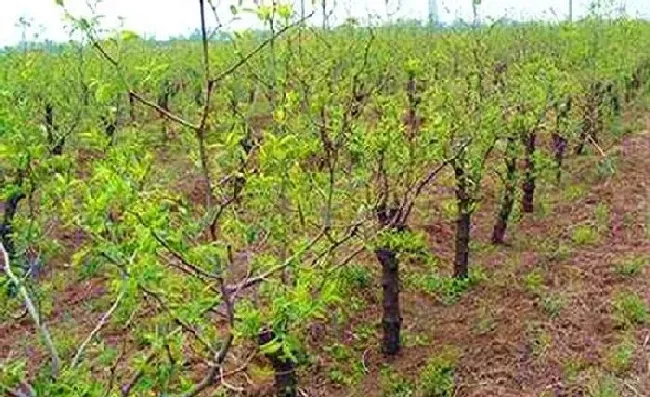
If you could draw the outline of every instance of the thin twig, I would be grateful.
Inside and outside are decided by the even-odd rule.
[[[226,77],[235,72],[241,66],[248,62],[248,60],[254,56],[271,43],[280,36],[292,28],[301,24],[306,20],[310,18],[315,13],[313,12],[308,15],[294,23],[286,26],[279,30],[273,35],[262,42],[253,50],[246,55],[241,58],[241,59],[219,74],[218,76],[211,80],[214,83],[218,83]]]
[[[73,369],[79,364],[79,361],[86,347],[98,333],[99,333],[118,306],[125,295],[126,291],[127,290],[123,289],[122,290],[109,310],[105,313],[92,331],[80,346],[71,363],[70,367]]]
[[[311,240],[305,248],[288,258],[282,263],[255,277],[247,279],[236,285],[230,285],[225,288],[229,292],[236,291],[248,288],[257,284],[263,281],[273,274],[282,270],[289,266],[298,256],[312,248],[317,243],[326,235],[326,229],[323,229],[315,238]]]
[[[180,117],[171,113],[159,105],[155,103],[148,100],[139,94],[129,89],[128,95],[145,105],[154,109],[160,113],[160,114],[177,123],[184,126],[196,131],[200,127],[188,121],[187,121]]]
[[[603,150],[594,139],[591,135],[588,135],[588,138],[591,144],[598,150],[601,157],[605,158],[606,156],[605,152]]]
[[[0,242],[0,253],[3,257],[5,271],[10,280],[18,287],[19,291],[23,296],[26,305],[30,315],[43,337],[50,353],[52,366],[52,377],[55,378],[59,375],[60,359],[48,329],[46,325],[41,320],[37,310],[26,288],[14,274],[11,269],[8,254],[2,242]]]

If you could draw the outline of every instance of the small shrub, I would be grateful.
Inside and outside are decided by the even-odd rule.
[[[433,357],[429,360],[426,366],[420,373],[418,380],[417,397],[450,397],[454,395],[455,389],[455,379],[454,379],[458,354],[454,349],[446,349],[443,353]]]
[[[640,296],[632,292],[626,291],[620,291],[615,296],[613,302],[613,319],[616,326],[620,328],[625,328],[632,327],[637,324],[643,324],[647,323],[650,317],[647,305]]]

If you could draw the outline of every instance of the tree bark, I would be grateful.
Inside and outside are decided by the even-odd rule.
[[[465,174],[465,170],[460,166],[456,166],[454,169],[456,180],[456,191],[458,214],[455,243],[454,277],[460,279],[467,279],[469,276],[469,248],[471,228],[471,206],[472,202],[468,190],[469,188]]]
[[[515,143],[514,138],[509,138],[506,149],[506,175],[504,181],[504,192],[500,210],[497,216],[497,219],[493,229],[492,240],[492,244],[503,244],[505,239],[505,234],[510,216],[514,205],[516,182],[516,164],[517,158],[515,150]]]
[[[376,255],[382,267],[382,278],[383,300],[382,298],[383,314],[382,322],[383,328],[383,343],[382,347],[384,354],[392,356],[398,354],[400,350],[400,334],[402,318],[400,314],[399,295],[399,263],[396,252],[389,248],[384,247],[376,250]]]
[[[460,213],[457,221],[456,244],[455,254],[454,277],[460,279],[467,279],[469,276],[469,249],[471,226],[471,214],[467,212]]]
[[[22,191],[11,195],[5,203],[3,222],[0,225],[0,239],[7,251],[9,258],[13,258],[15,255],[15,246],[13,236],[13,222],[15,215],[17,212],[20,201],[27,197]]]
[[[536,149],[536,142],[537,132],[533,130],[526,133],[524,138],[525,148],[525,166],[523,187],[523,198],[522,202],[523,212],[528,213],[534,212],[534,194],[536,186],[535,165],[534,156]]]

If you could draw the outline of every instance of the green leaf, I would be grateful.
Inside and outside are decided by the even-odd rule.
[[[125,30],[121,32],[120,36],[122,41],[131,41],[139,38],[138,34],[130,30]]]
[[[260,347],[260,351],[265,355],[273,355],[278,353],[282,348],[282,344],[276,339]]]

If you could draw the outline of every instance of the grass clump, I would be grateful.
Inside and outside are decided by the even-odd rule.
[[[626,372],[631,368],[637,347],[637,345],[634,339],[630,337],[624,337],[622,341],[609,348],[606,355],[606,365],[609,370],[617,374],[622,374]]]
[[[417,397],[452,397],[455,393],[455,374],[458,357],[458,352],[454,349],[447,349],[440,354],[430,358],[427,364],[418,377]]]
[[[434,273],[426,275],[415,275],[408,278],[408,284],[418,289],[434,296],[444,305],[454,305],[467,291],[481,282],[487,279],[485,272],[479,265],[470,270],[469,278],[465,279],[459,279],[452,277],[445,276]]]
[[[541,269],[535,269],[525,275],[523,280],[525,288],[527,291],[537,295],[541,293],[543,289],[545,281],[545,277]]]
[[[614,297],[612,304],[613,308],[613,318],[615,325],[619,328],[631,328],[638,324],[646,324],[650,318],[647,305],[644,301],[638,294],[628,291],[619,291]]]
[[[620,386],[618,380],[614,377],[610,375],[596,374],[592,379],[592,381],[588,384],[587,389],[587,397],[620,397]]]
[[[385,397],[415,397],[415,386],[413,382],[388,367],[382,370],[381,374],[382,396]]]
[[[572,230],[571,237],[572,241],[577,245],[589,245],[597,243],[599,239],[599,236],[596,230],[592,226],[588,225],[579,225]]]
[[[540,298],[541,304],[544,310],[552,319],[560,316],[561,312],[567,304],[567,299],[563,294],[559,293],[549,293],[544,295]]]
[[[642,273],[642,271],[650,264],[650,260],[648,257],[640,256],[638,257],[634,257],[628,258],[614,265],[614,272],[620,276],[625,277],[634,277]]]

